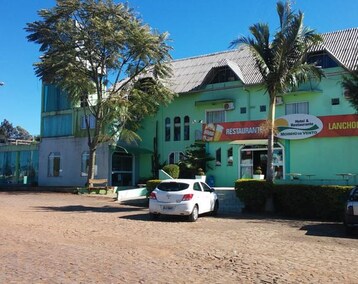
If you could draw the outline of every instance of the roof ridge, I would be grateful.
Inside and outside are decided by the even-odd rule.
[[[201,55],[193,56],[182,58],[172,60],[169,62],[175,62],[188,60],[202,58],[206,57],[215,56],[220,54],[236,52],[241,51],[244,47],[245,46],[241,46],[241,47],[229,50],[219,51],[211,53]]]
[[[349,31],[358,30],[358,27],[352,27],[354,28],[349,28],[333,31],[329,32],[321,33],[321,35],[327,35],[339,33],[345,32]]]

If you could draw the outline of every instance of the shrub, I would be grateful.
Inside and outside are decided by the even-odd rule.
[[[275,211],[289,217],[308,218],[336,221],[342,221],[344,210],[344,205],[351,187],[345,186],[324,186],[302,185],[274,185],[274,197]]]
[[[147,194],[148,197],[150,194],[156,187],[161,181],[162,180],[158,180],[154,179],[156,180],[148,180],[146,184]]]
[[[265,209],[266,202],[269,197],[273,197],[274,211],[286,217],[317,219],[332,221],[343,221],[344,206],[352,186],[323,186],[288,184],[272,184],[264,181],[256,180],[239,180],[235,182],[235,187],[238,198],[245,204],[245,210],[253,213],[263,212]]]
[[[168,164],[163,167],[163,170],[173,178],[176,179],[179,177],[179,166],[175,164]]]
[[[272,183],[261,180],[242,180],[244,179],[235,181],[235,188],[237,196],[245,205],[245,211],[250,212],[263,212],[265,209],[265,205],[268,198],[272,196]]]

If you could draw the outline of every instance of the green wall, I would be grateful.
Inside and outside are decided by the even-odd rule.
[[[226,122],[234,122],[256,120],[266,120],[269,106],[268,96],[262,86],[245,86],[239,81],[208,85],[200,91],[182,94],[166,107],[161,107],[156,115],[145,120],[139,133],[142,138],[141,147],[153,150],[153,139],[155,135],[155,126],[158,121],[158,149],[161,162],[167,161],[169,152],[182,151],[195,141],[195,132],[200,132],[202,128],[201,120],[205,122],[205,110],[222,109],[224,99],[231,100],[235,104],[235,109],[226,112]],[[315,174],[311,178],[317,179],[336,180],[342,178],[337,173],[351,172],[358,173],[355,164],[358,159],[357,137],[310,138],[299,140],[278,140],[284,147],[285,173],[297,172],[303,174]],[[298,89],[283,95],[283,104],[276,106],[276,117],[285,116],[285,103],[309,102],[309,114],[316,116],[329,116],[356,113],[343,95],[343,89],[340,83],[344,70],[339,67],[324,69],[326,77],[320,82],[311,81],[301,85]],[[214,158],[217,149],[222,148],[222,164],[218,166],[212,163],[212,170],[207,171],[207,176],[214,175],[216,186],[233,186],[233,182],[239,177],[239,150],[242,145],[232,145],[227,142],[206,142],[207,150]],[[176,116],[181,118],[182,130],[181,141],[173,141],[173,121]],[[190,118],[190,141],[183,141],[183,119],[187,114]],[[165,141],[165,127],[164,122],[166,117],[171,118],[171,141]],[[233,146],[233,165],[227,165],[227,150]],[[145,173],[152,162],[141,159],[140,171]],[[339,105],[332,105],[332,99],[339,99]],[[266,106],[266,110],[262,111],[262,106]]]

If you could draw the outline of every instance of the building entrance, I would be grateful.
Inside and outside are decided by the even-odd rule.
[[[267,161],[267,145],[250,145],[248,146],[243,146],[240,150],[240,178],[252,178],[255,171],[260,167],[266,179]],[[273,159],[274,171],[274,179],[282,179],[284,175],[284,167],[283,169],[284,164],[283,149],[279,144],[275,144],[274,149]]]
[[[112,185],[115,186],[133,186],[133,155],[127,153],[121,152],[114,152],[112,158]]]

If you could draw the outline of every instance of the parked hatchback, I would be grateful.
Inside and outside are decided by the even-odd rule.
[[[356,226],[357,228],[358,226],[358,185],[351,190],[346,205],[344,222],[347,234],[351,234]]]
[[[157,218],[160,214],[167,215],[187,215],[190,221],[195,222],[198,218],[200,214],[211,212],[214,216],[217,212],[219,207],[219,202],[215,190],[205,183],[199,180],[191,179],[171,179],[162,181],[150,195],[149,198],[149,213],[152,218]]]

